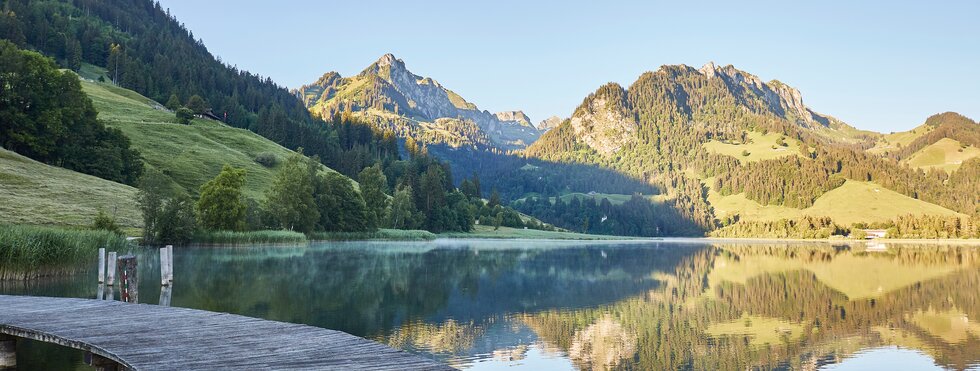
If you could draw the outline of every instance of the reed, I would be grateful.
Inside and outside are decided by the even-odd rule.
[[[103,247],[110,251],[126,251],[131,247],[123,236],[108,231],[69,229],[49,227],[13,225],[0,225],[0,280],[27,280],[41,277],[72,274],[88,268],[96,263],[98,248]]]
[[[436,239],[437,235],[427,231],[420,230],[379,229],[375,231],[353,232],[315,232],[310,235],[311,240],[328,241],[342,241],[365,240],[385,240],[408,241],[422,241]]]
[[[307,242],[307,237],[303,234],[298,232],[281,230],[262,230],[258,231],[247,231],[243,232],[231,231],[198,231],[194,236],[192,242],[196,244],[219,245],[269,244],[302,244]]]

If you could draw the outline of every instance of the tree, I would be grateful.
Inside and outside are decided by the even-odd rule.
[[[247,208],[242,191],[244,186],[246,173],[245,169],[240,169],[225,165],[219,175],[202,186],[200,196],[195,206],[200,227],[210,230],[225,230],[240,231],[246,229],[246,218]]]
[[[74,39],[71,39],[67,41],[65,56],[66,54],[66,62],[68,67],[72,70],[76,72],[80,70],[82,62],[82,47],[79,41]]]
[[[185,125],[189,125],[194,117],[194,113],[191,109],[184,107],[180,107],[175,111],[175,115],[177,120],[179,124]]]
[[[348,232],[369,230],[377,227],[371,224],[368,210],[362,197],[353,187],[352,182],[347,178],[335,172],[316,175],[315,192],[315,199],[320,216],[319,227],[326,231],[341,231]]]
[[[193,111],[196,114],[202,114],[206,112],[209,108],[207,102],[200,96],[195,94],[189,98],[186,107]]]
[[[426,218],[426,229],[435,232],[442,232],[445,228],[445,221],[443,217],[443,210],[446,206],[446,190],[444,173],[441,166],[429,166],[427,171],[423,175],[420,182],[420,187],[419,200],[421,204],[420,210]]]
[[[379,226],[385,217],[389,202],[386,194],[387,186],[387,179],[381,169],[380,163],[362,170],[358,178],[361,194],[366,205],[368,217],[368,224],[372,226]]]
[[[142,213],[144,221],[144,242],[148,244],[183,244],[189,242],[196,226],[196,221],[194,217],[193,203],[188,196],[178,193],[172,186],[169,179],[163,173],[151,168],[140,179],[137,195],[137,204]]]
[[[176,93],[172,93],[169,98],[166,104],[165,105],[166,108],[172,111],[176,111],[183,106],[181,106],[179,98]]]
[[[387,224],[388,228],[401,229],[410,229],[415,227],[415,221],[417,212],[413,199],[413,190],[410,185],[399,188],[396,192],[392,200],[391,209],[388,215]]]
[[[277,173],[272,185],[266,192],[266,199],[264,208],[274,223],[279,228],[307,233],[312,232],[320,219],[320,215],[314,197],[314,189],[313,178],[309,172],[301,148],[298,153],[291,155],[283,164]]]
[[[128,138],[119,130],[107,127],[97,119],[97,112],[88,96],[83,92],[77,74],[60,71],[51,59],[42,56],[36,52],[19,50],[7,40],[0,40],[0,122],[0,146],[39,161],[110,180],[131,185],[136,183],[143,169],[143,164],[137,151],[131,148]]]
[[[492,191],[491,196],[490,198],[487,206],[490,208],[494,208],[499,205],[500,205],[500,196],[495,187]]]

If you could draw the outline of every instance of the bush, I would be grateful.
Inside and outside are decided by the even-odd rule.
[[[93,221],[92,230],[102,230],[112,232],[118,234],[122,234],[122,233],[114,218],[106,213],[103,209],[99,209],[97,214]]]
[[[185,107],[181,107],[176,110],[175,113],[176,118],[179,124],[189,125],[194,116],[194,112],[190,109]]]
[[[279,164],[279,157],[271,152],[262,152],[257,155],[254,160],[257,163],[263,166],[268,168],[272,168]]]

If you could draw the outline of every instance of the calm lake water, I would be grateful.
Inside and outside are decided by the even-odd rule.
[[[619,243],[516,241],[438,241],[434,242],[362,242],[318,244],[307,247],[199,248],[177,250],[172,305],[299,323],[345,331],[444,362],[458,368],[475,370],[664,369],[799,369],[868,370],[980,369],[980,247],[923,245],[837,245],[818,243],[709,243],[702,241],[672,241]],[[0,283],[0,293],[95,298],[97,288],[94,269],[88,274],[28,283]],[[83,369],[80,352],[26,341],[19,351],[21,369]],[[141,254],[140,302],[156,304],[159,299],[159,271],[155,249]]]

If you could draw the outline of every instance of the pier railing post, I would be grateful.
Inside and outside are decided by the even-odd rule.
[[[106,283],[108,286],[112,286],[115,284],[116,268],[116,252],[109,252],[107,262],[107,278]]]
[[[12,370],[16,369],[17,358],[16,355],[16,338],[10,335],[0,334],[0,370]]]

